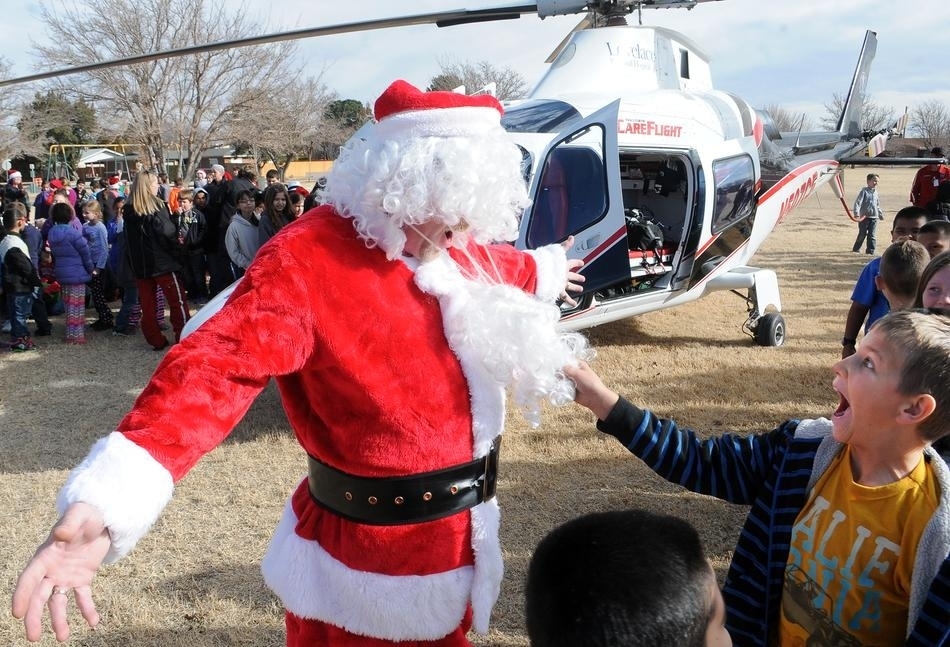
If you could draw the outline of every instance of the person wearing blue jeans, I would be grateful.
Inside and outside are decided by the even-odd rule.
[[[2,282],[11,324],[10,334],[11,338],[10,349],[16,351],[27,351],[35,348],[26,322],[32,311],[35,289],[40,286],[40,281],[31,261],[26,243],[21,237],[21,233],[26,224],[25,209],[15,203],[4,210],[2,220],[4,235],[0,240],[0,259],[2,259]]]
[[[860,252],[861,245],[866,243],[866,253],[870,255],[874,254],[876,246],[876,230],[878,222],[884,215],[881,207],[877,190],[879,179],[878,174],[867,174],[866,180],[867,184],[858,194],[854,202],[853,215],[858,218],[858,234],[853,245],[853,252]]]

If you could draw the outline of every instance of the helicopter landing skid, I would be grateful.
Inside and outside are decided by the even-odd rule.
[[[711,280],[708,286],[708,290],[728,290],[744,299],[748,309],[748,318],[742,325],[742,329],[754,339],[758,345],[780,347],[786,339],[786,325],[781,313],[781,306],[776,273],[771,270],[744,266],[735,268]],[[746,289],[745,295],[738,290]]]

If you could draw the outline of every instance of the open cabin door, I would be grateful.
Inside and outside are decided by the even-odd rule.
[[[703,240],[692,268],[689,283],[690,289],[715,271],[722,262],[743,250],[752,233],[757,209],[757,199],[755,192],[758,169],[754,158],[748,153],[729,151],[710,162],[708,178],[711,182],[704,183],[705,215],[704,219],[707,223],[701,234]],[[744,259],[740,258],[732,263],[737,265]],[[752,249],[746,253],[751,257]]]
[[[533,202],[522,221],[519,238],[520,246],[532,248],[563,241],[574,235],[574,244],[568,252],[569,258],[580,258],[586,263],[580,272],[586,276],[585,294],[629,278],[630,271],[626,240],[617,143],[617,128],[619,105],[618,100],[580,121],[574,121],[568,129],[556,137],[538,158],[530,190]]]

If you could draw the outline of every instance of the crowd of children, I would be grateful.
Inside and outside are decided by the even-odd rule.
[[[35,334],[21,324],[25,320],[13,306],[28,299],[17,295],[24,286],[12,279],[0,309],[11,336],[9,347],[16,352],[36,349],[33,337],[52,334],[48,315],[65,314],[65,339],[68,344],[85,344],[86,325],[85,309],[91,304],[98,316],[88,327],[98,332],[111,330],[117,336],[133,335],[142,324],[142,301],[148,302],[149,324],[153,318],[159,330],[166,330],[165,315],[168,305],[161,289],[151,287],[144,299],[129,257],[125,217],[127,194],[135,184],[123,184],[116,175],[100,182],[96,193],[86,189],[84,182],[73,188],[63,177],[44,182],[33,203],[34,224],[29,221],[29,199],[24,189],[11,195],[3,211],[15,211],[3,231],[12,236],[2,249],[6,253],[15,240],[26,243],[32,271],[39,282],[31,292],[28,317],[36,322]],[[258,192],[252,183],[237,196],[236,215],[223,230],[229,282],[239,278],[263,243],[304,212],[305,197],[303,187],[289,188],[278,182],[276,172],[270,172],[266,189]],[[162,200],[162,183],[158,188],[157,199],[163,203],[178,241],[173,254],[180,268],[175,270],[193,307],[200,308],[209,299],[209,243],[212,236],[205,210],[215,208],[210,204],[208,184],[197,181],[195,190],[176,185],[165,193],[167,201]],[[226,185],[219,185],[218,198],[226,191]],[[109,304],[120,301],[118,312]]]

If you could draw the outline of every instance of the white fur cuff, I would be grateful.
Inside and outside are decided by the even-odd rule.
[[[542,301],[552,303],[559,297],[564,290],[567,280],[567,262],[565,250],[558,243],[527,251],[527,253],[532,256],[536,263],[537,269],[537,286],[535,294]]]
[[[93,506],[101,512],[111,537],[112,544],[104,563],[112,563],[124,556],[151,527],[172,496],[173,480],[170,473],[145,450],[121,433],[114,432],[95,443],[87,457],[70,474],[57,499],[57,507],[61,515],[71,503],[83,502]]]

